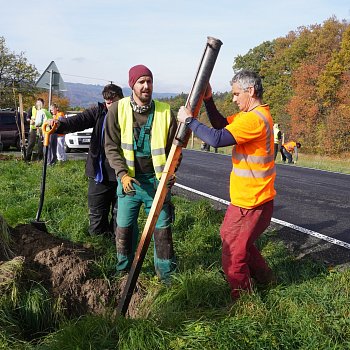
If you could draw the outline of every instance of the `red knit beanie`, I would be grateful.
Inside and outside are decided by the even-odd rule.
[[[142,76],[150,76],[153,82],[153,77],[152,73],[146,66],[142,65],[137,65],[130,68],[129,73],[129,85],[131,89],[132,89],[137,80]]]

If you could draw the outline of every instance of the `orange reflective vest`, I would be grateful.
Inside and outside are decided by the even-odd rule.
[[[297,146],[296,143],[297,142],[291,141],[290,142],[283,144],[283,146],[288,152],[292,153],[294,152],[294,148]]]
[[[233,136],[238,144],[233,147],[232,154],[232,163],[233,165],[230,177],[230,196],[232,204],[244,208],[251,209],[273,199],[276,194],[274,187],[275,174],[274,151],[274,143],[273,122],[268,105],[261,105],[249,112],[241,112],[226,118],[229,124],[225,127]]]
[[[55,120],[59,120],[60,118],[64,118],[65,116],[66,115],[62,112],[57,112],[57,114],[53,115],[53,119]],[[65,134],[57,134],[57,136],[65,136]]]

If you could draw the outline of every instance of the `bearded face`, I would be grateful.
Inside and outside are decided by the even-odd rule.
[[[152,98],[153,88],[153,82],[151,77],[147,76],[141,76],[136,82],[133,87],[133,96],[136,103],[141,106],[146,105],[147,105],[151,102]]]

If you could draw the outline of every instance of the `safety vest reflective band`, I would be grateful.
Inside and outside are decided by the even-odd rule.
[[[168,104],[154,100],[155,106],[154,116],[151,131],[151,135],[150,140],[152,161],[155,172],[157,178],[160,179],[166,162],[166,156],[165,151],[171,119],[170,107]],[[121,132],[121,146],[124,158],[128,167],[128,172],[130,176],[135,177],[135,162],[134,145],[133,122],[133,111],[130,102],[130,97],[126,97],[118,101],[118,121]]]
[[[271,175],[275,173],[275,168],[273,168],[263,171],[258,170],[254,170],[250,169],[248,170],[233,168],[232,172],[233,171],[236,175],[243,177],[258,178],[264,178]]]
[[[260,156],[249,155],[237,153],[235,147],[232,152],[232,156],[237,160],[241,161],[244,160],[247,162],[257,164],[266,164],[272,162],[274,159],[274,155]]]
[[[254,208],[274,198],[276,193],[274,187],[274,180],[276,175],[274,161],[274,143],[272,119],[267,104],[259,107],[250,112],[241,112],[234,116],[228,117],[229,124],[226,128],[235,138],[238,144],[233,147],[232,154],[232,171],[230,177],[230,195],[232,204],[241,207],[249,209]]]

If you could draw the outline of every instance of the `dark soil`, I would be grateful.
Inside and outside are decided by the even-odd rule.
[[[10,230],[13,241],[11,248],[15,258],[21,257],[24,261],[24,271],[21,282],[30,284],[33,279],[43,284],[53,297],[61,299],[67,315],[76,316],[88,313],[101,314],[107,311],[107,306],[115,310],[123,290],[124,280],[118,280],[111,282],[94,276],[94,260],[98,257],[93,249],[58,238],[48,233],[39,230],[32,225],[20,225]],[[136,290],[129,305],[128,316],[133,317],[137,316],[138,307],[143,297],[140,285]],[[1,256],[0,260],[5,260]]]

